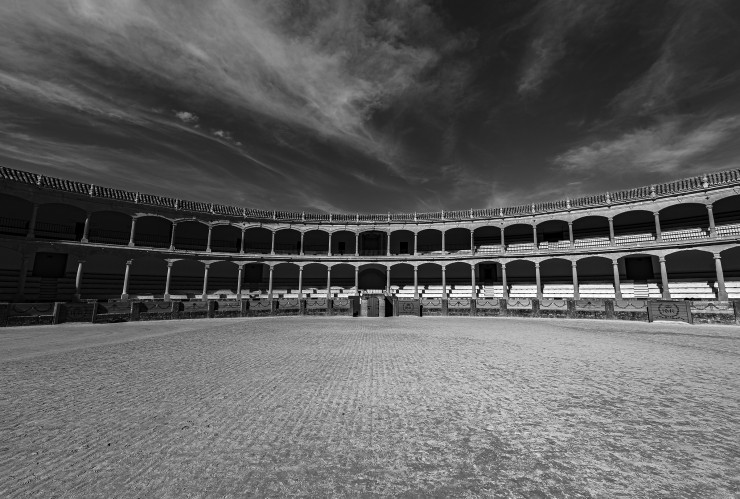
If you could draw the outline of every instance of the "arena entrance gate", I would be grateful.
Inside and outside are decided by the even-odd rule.
[[[367,311],[368,309],[367,316],[370,317],[379,317],[379,298],[376,296],[371,296],[367,298]]]

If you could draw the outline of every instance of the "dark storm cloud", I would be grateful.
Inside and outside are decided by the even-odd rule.
[[[572,0],[450,3],[425,1],[240,1],[236,0],[161,2],[138,0],[30,0],[0,3],[0,162],[44,173],[182,197],[277,209],[352,211],[405,211],[497,206],[611,189],[735,164],[740,130],[738,8],[733,2],[583,2]]]

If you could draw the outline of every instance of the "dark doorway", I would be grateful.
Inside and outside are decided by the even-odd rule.
[[[379,300],[377,296],[372,296],[367,298],[368,312],[368,317],[379,317]]]
[[[404,241],[400,242],[400,254],[409,254],[409,244],[407,241]]]
[[[652,258],[648,256],[643,257],[629,257],[625,258],[626,276],[626,280],[643,281],[653,279],[654,275],[653,273]]]
[[[35,255],[33,271],[32,275],[35,277],[48,278],[60,278],[65,276],[68,255],[59,253],[48,253],[40,252]]]
[[[480,264],[480,276],[484,284],[491,284],[495,282],[497,277],[496,266],[495,264]]]

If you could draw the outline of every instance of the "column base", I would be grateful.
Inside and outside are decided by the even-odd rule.
[[[121,300],[127,300],[129,298],[129,294],[121,294]]]

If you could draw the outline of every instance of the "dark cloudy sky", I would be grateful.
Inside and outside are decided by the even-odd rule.
[[[327,0],[0,0],[0,163],[9,167],[182,198],[272,209],[356,212],[421,211],[505,206],[613,190],[738,166],[740,155],[740,1],[732,0],[397,1]]]

